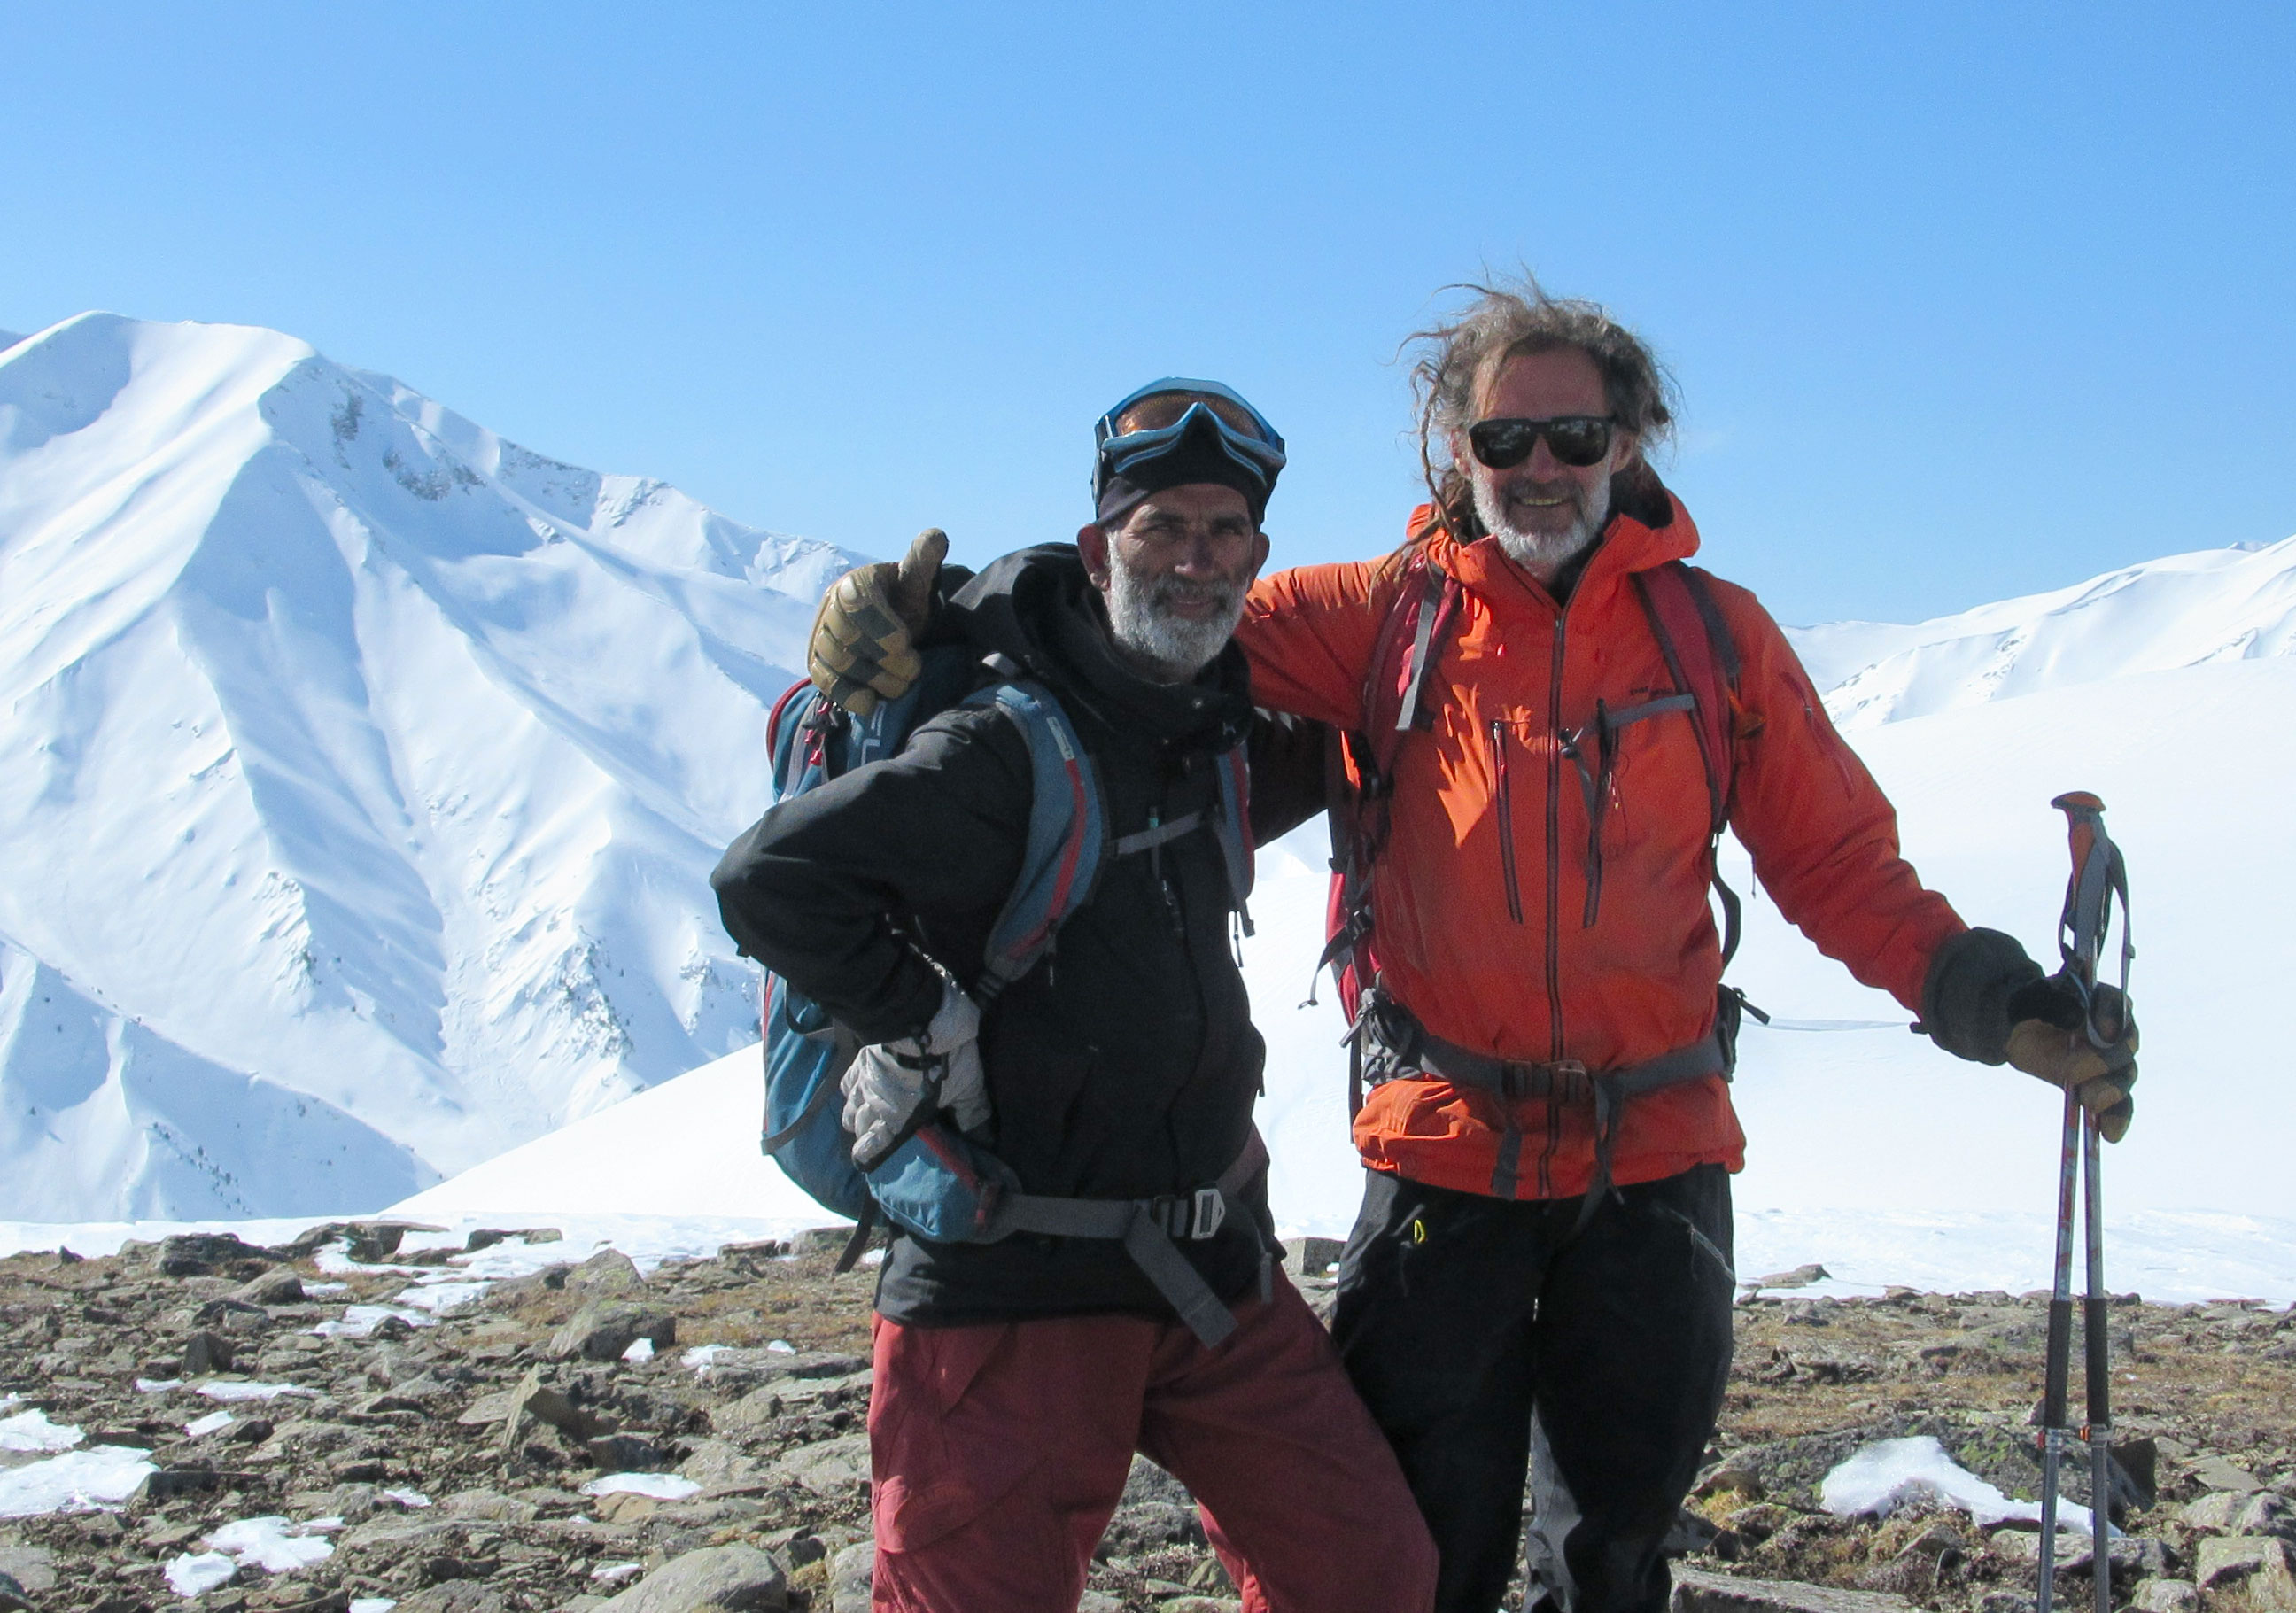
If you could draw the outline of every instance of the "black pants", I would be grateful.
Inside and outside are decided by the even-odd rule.
[[[1732,1217],[1727,1172],[1710,1164],[1669,1179],[1619,1189],[1574,1239],[1579,1200],[1513,1202],[1436,1188],[1374,1171],[1340,1270],[1333,1334],[1354,1384],[1395,1449],[1441,1554],[1437,1613],[1491,1613],[1510,1580],[1529,1483],[1531,1601],[1543,1593],[1565,1613],[1664,1613],[1670,1580],[1659,1550],[1694,1476],[1720,1407],[1732,1351]]]

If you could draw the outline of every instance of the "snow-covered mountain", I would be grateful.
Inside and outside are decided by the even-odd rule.
[[[2296,651],[2296,537],[2269,545],[2246,545],[2176,555],[2120,569],[2059,591],[2004,601],[1913,626],[1850,622],[1793,630],[1789,634],[1842,729],[1853,731],[2052,689],[2212,662],[2281,657]]]
[[[277,332],[88,315],[0,346],[0,1216],[287,1214],[379,1204],[725,1052],[754,1036],[751,977],[718,927],[704,879],[722,847],[760,806],[764,710],[793,675],[814,599],[855,558],[827,545],[737,526],[660,483],[562,465],[498,438],[385,376],[347,370]]]

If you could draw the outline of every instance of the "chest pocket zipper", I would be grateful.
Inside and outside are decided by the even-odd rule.
[[[1511,779],[1508,757],[1508,737],[1505,719],[1493,718],[1489,727],[1503,887],[1511,920],[1519,926],[1524,921],[1521,902],[1513,821]]]
[[[1587,893],[1581,928],[1593,928],[1598,917],[1603,883],[1602,831],[1609,804],[1622,732],[1636,723],[1676,711],[1694,712],[1695,699],[1688,693],[1678,693],[1612,710],[1598,698],[1594,720],[1557,738],[1561,754],[1571,761],[1579,779],[1588,825],[1586,865]],[[1508,870],[1511,911],[1513,904],[1512,857]],[[1505,775],[1502,770],[1500,793],[1505,798]]]

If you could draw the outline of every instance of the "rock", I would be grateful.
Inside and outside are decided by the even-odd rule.
[[[678,1469],[680,1475],[703,1486],[705,1492],[726,1492],[766,1487],[770,1479],[766,1465],[726,1440],[711,1438],[699,1442]]]
[[[600,1249],[566,1273],[565,1287],[603,1295],[643,1292],[646,1284],[634,1262],[621,1251],[610,1246]]]
[[[2194,1479],[2208,1489],[2214,1491],[2232,1491],[2245,1494],[2262,1488],[2260,1481],[2253,1475],[2221,1457],[2208,1457],[2194,1463],[2190,1470]]]
[[[551,1338],[546,1352],[556,1360],[578,1359],[602,1363],[618,1361],[638,1338],[649,1339],[658,1351],[675,1346],[676,1318],[657,1308],[621,1301],[598,1300],[586,1305]]]
[[[1752,1285],[1759,1289],[1795,1289],[1829,1279],[1831,1274],[1822,1265],[1811,1263],[1784,1272],[1774,1273],[1755,1279]]]
[[[540,1368],[530,1369],[512,1392],[500,1446],[505,1451],[514,1449],[533,1432],[534,1424],[542,1424],[564,1433],[579,1442],[613,1432],[611,1421],[575,1405],[565,1394],[543,1380]]]
[[[1136,1556],[1174,1545],[1201,1549],[1207,1543],[1199,1514],[1193,1507],[1152,1501],[1119,1507],[1113,1515],[1095,1554],[1100,1557]]]
[[[768,1465],[767,1474],[775,1480],[794,1485],[821,1495],[836,1495],[868,1483],[871,1476],[869,1437],[865,1430],[791,1449]]]
[[[2215,1534],[2234,1533],[2231,1522],[2248,1500],[2247,1494],[2240,1491],[2219,1490],[2211,1492],[2186,1504],[2182,1510],[2182,1520],[2189,1528]]]
[[[167,1236],[159,1242],[152,1261],[160,1274],[171,1277],[224,1275],[246,1280],[283,1261],[279,1251],[249,1244],[230,1233],[187,1233]]]
[[[30,1600],[29,1592],[15,1577],[4,1570],[0,1570],[0,1613],[37,1613],[37,1609]]]
[[[1972,1594],[1972,1613],[2034,1613],[2038,1604],[2033,1597],[1996,1587],[1979,1587]]]
[[[2199,1613],[2200,1603],[2197,1587],[2189,1581],[2154,1577],[2140,1581],[2130,1593],[2129,1606],[2140,1613]]]
[[[1707,1499],[1726,1492],[1739,1497],[1742,1503],[1759,1502],[1766,1498],[1767,1491],[1760,1478],[1751,1468],[1726,1460],[1710,1468],[1698,1478],[1692,1493],[1696,1499]]]
[[[1899,1595],[1884,1593],[1847,1590],[1794,1582],[1726,1577],[1675,1566],[1669,1613],[1914,1613],[1914,1604]]]
[[[2228,1533],[2248,1536],[2275,1536],[2296,1543],[2296,1504],[2277,1493],[2264,1491],[2244,1498],[2232,1519]]]
[[[783,1240],[765,1240],[726,1243],[718,1247],[718,1257],[720,1260],[745,1265],[757,1262],[778,1258],[791,1252],[789,1245]]]
[[[492,1490],[479,1489],[455,1493],[435,1503],[439,1511],[448,1516],[513,1522],[532,1522],[538,1514],[538,1508],[531,1502],[512,1498]]]
[[[393,1613],[508,1613],[508,1607],[501,1595],[480,1582],[463,1577],[431,1584],[398,1601]]]
[[[2296,1613],[2296,1551],[2277,1536],[2203,1537],[2198,1543],[2195,1581],[2213,1606],[2240,1607],[2252,1613]]]
[[[266,1306],[301,1303],[307,1298],[299,1274],[291,1265],[279,1265],[247,1281],[230,1297],[243,1303]]]
[[[1144,1455],[1135,1454],[1119,1506],[1129,1506],[1155,1502],[1191,1508],[1194,1507],[1194,1499],[1185,1486],[1160,1466]]]
[[[853,1235],[853,1227],[847,1225],[808,1229],[799,1232],[791,1243],[792,1252],[800,1257],[836,1256],[840,1254]]]
[[[54,1589],[57,1582],[52,1551],[36,1546],[0,1545],[0,1574],[4,1574],[16,1582],[20,1593],[42,1593]]]
[[[1338,1240],[1309,1236],[1284,1240],[1283,1267],[1292,1278],[1323,1278],[1328,1274],[1328,1268],[1340,1259],[1345,1245]]]
[[[840,1550],[832,1559],[829,1576],[831,1613],[871,1613],[875,1548],[873,1541],[864,1541]]]
[[[745,1544],[707,1547],[677,1556],[604,1604],[601,1613],[775,1613],[787,1606],[787,1582],[781,1566],[771,1554]]]
[[[457,1423],[463,1426],[481,1426],[507,1421],[513,1416],[517,1409],[518,1388],[486,1394],[476,1399],[457,1418]]]
[[[594,1466],[603,1472],[652,1471],[662,1463],[662,1453],[653,1441],[625,1433],[595,1437],[585,1442],[586,1453]]]
[[[1239,1600],[1189,1594],[1164,1599],[1157,1604],[1159,1613],[1241,1613],[1242,1604]]]
[[[1678,1509],[1675,1521],[1660,1544],[1661,1555],[1675,1558],[1705,1552],[1721,1533],[1720,1527],[1697,1511],[1685,1507]]]
[[[353,1261],[364,1264],[377,1264],[389,1261],[398,1250],[406,1233],[411,1231],[433,1232],[446,1230],[435,1225],[385,1220],[373,1220],[344,1224],[340,1230],[346,1240],[346,1251]]]
[[[1107,1593],[1093,1590],[1087,1590],[1082,1593],[1077,1607],[1077,1613],[1125,1613],[1125,1605],[1121,1600]]]
[[[2158,1442],[2152,1437],[2142,1437],[2121,1442],[2111,1447],[2111,1472],[2115,1499],[2132,1510],[2148,1511],[2158,1500]]]
[[[2110,1556],[2115,1580],[2126,1582],[2143,1576],[2166,1573],[2171,1566],[2167,1547],[2158,1539],[2124,1535],[2115,1536],[2109,1544]],[[2029,1527],[2000,1528],[1990,1536],[1989,1546],[1996,1554],[2009,1560],[2030,1566],[2038,1563],[2040,1535]],[[2059,1531],[2054,1552],[2054,1567],[2059,1574],[2088,1574],[2093,1554],[2093,1537],[2087,1532]]]
[[[509,1240],[515,1240],[531,1245],[556,1242],[563,1240],[563,1232],[556,1228],[507,1229],[480,1228],[471,1231],[466,1239],[465,1252],[474,1253]]]
[[[157,1507],[184,1495],[213,1494],[225,1487],[225,1476],[205,1467],[169,1467],[154,1471],[144,1478],[130,1499],[138,1507]]]
[[[232,1371],[235,1355],[231,1343],[220,1334],[207,1330],[192,1333],[185,1341],[180,1374],[186,1378],[197,1378]]]

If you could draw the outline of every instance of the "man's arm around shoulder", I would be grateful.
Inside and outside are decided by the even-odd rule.
[[[742,950],[816,1002],[866,1044],[916,1035],[931,1021],[942,998],[940,978],[896,925],[903,919],[993,909],[1004,900],[1021,872],[1032,791],[1027,742],[1010,719],[993,710],[969,708],[941,715],[922,725],[898,757],[860,768],[774,807],[731,846],[711,877],[726,928]]]

